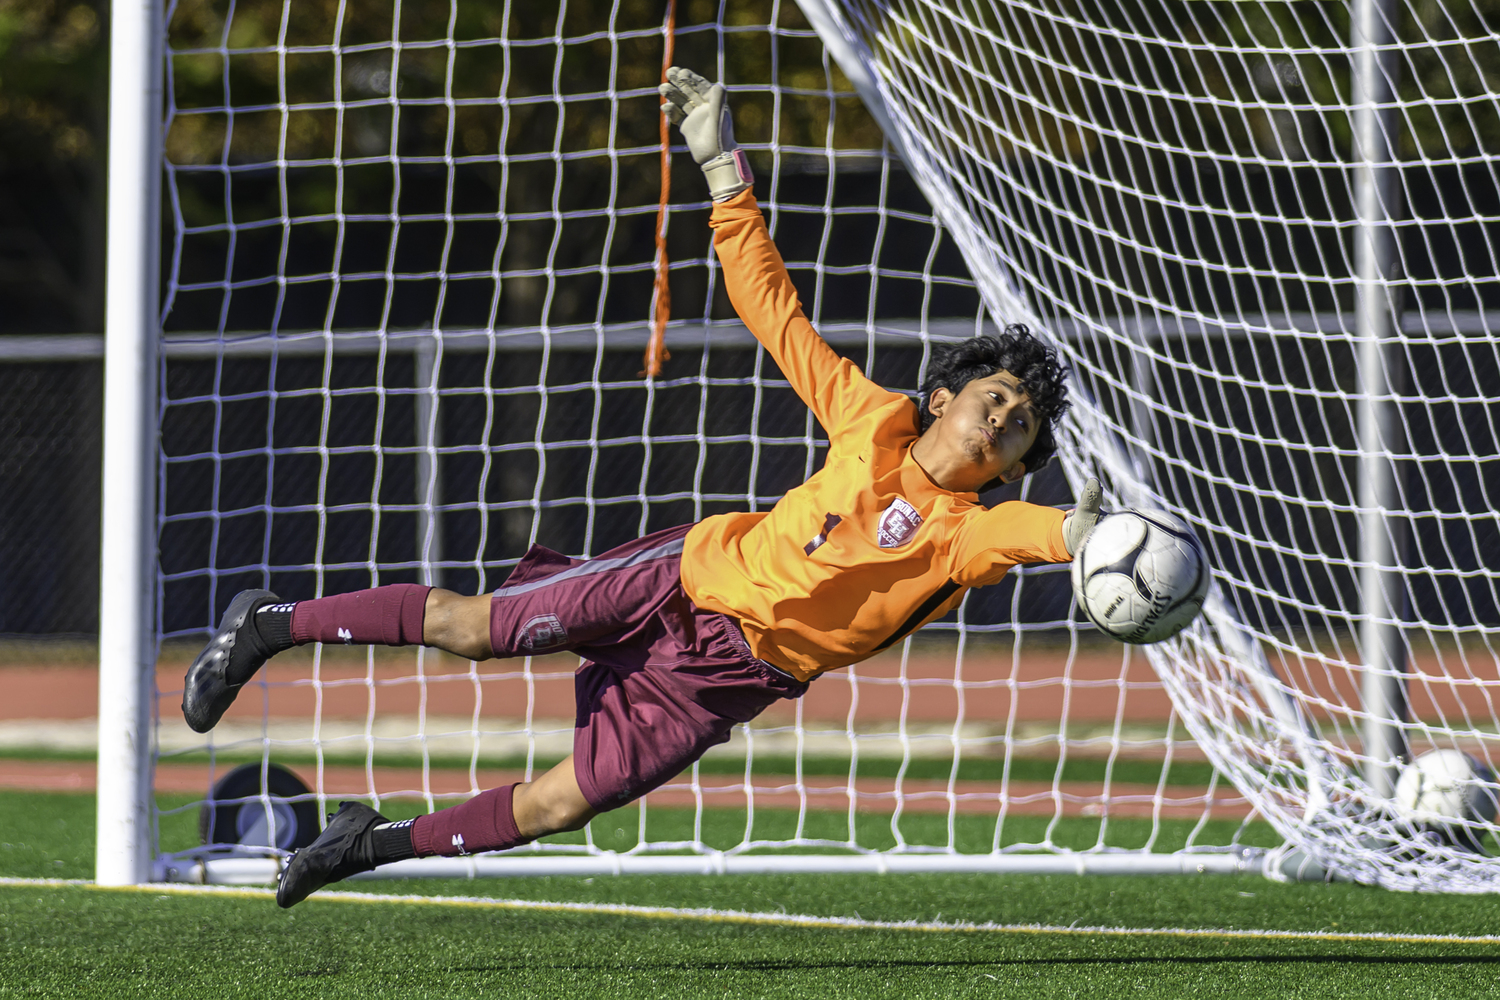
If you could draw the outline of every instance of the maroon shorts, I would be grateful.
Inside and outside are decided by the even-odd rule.
[[[727,616],[697,608],[682,590],[679,572],[683,541],[691,525],[652,534],[587,560],[573,559],[534,545],[492,599],[490,625],[492,647],[497,657],[575,651],[585,660],[576,673],[575,772],[585,798],[599,811],[607,811],[640,797],[680,773],[711,747],[728,741],[732,726],[753,719],[777,699],[801,697],[808,685],[753,656],[737,624]]]

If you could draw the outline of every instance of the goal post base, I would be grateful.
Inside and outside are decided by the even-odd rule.
[[[956,855],[949,854],[851,855],[725,854],[665,855],[631,855],[609,854],[554,856],[523,855],[417,859],[398,862],[352,878],[360,880],[424,878],[469,879],[499,877],[642,875],[782,874],[917,874],[950,873],[1038,875],[1141,875],[1264,874],[1268,852],[1257,848],[1242,848],[1233,852],[1165,854],[1101,853]],[[217,858],[167,857],[156,859],[153,881],[220,885],[261,885],[275,882],[283,861],[279,858],[242,856]]]

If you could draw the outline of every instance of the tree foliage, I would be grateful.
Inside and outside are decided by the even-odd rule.
[[[100,328],[103,216],[102,180],[107,82],[104,5],[96,0],[0,0],[0,295],[6,304],[0,328],[29,332]]]

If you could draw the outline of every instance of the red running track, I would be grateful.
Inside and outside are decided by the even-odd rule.
[[[1008,786],[1010,815],[1100,816],[1150,818],[1157,808],[1154,785],[1116,782],[1105,797],[1098,782],[1062,782],[1055,788],[1048,782],[1014,781]],[[323,769],[322,782],[326,796],[368,797],[373,787],[382,797],[421,798],[425,776],[420,768],[330,766]],[[805,796],[808,809],[846,811],[850,805],[846,780],[832,777],[808,777],[799,791],[792,779],[763,776],[754,783],[754,800],[758,809],[799,809]],[[92,762],[0,761],[0,788],[84,792],[95,789],[95,766]],[[203,795],[217,775],[207,764],[163,764],[156,769],[156,787],[159,792]],[[902,783],[903,812],[947,814],[950,803],[946,780],[907,780]],[[1000,782],[962,781],[954,787],[953,809],[966,814],[998,814]],[[856,783],[856,810],[862,813],[891,814],[897,803],[894,778],[860,778]],[[747,800],[742,780],[721,775],[706,775],[698,783],[707,808],[742,808]],[[1165,819],[1197,819],[1211,799],[1201,790],[1169,787],[1158,814]],[[425,777],[425,790],[436,796],[461,796],[474,790],[467,771],[433,769]],[[695,790],[684,777],[649,795],[648,804],[663,807],[692,807],[696,802]],[[1226,784],[1211,797],[1214,818],[1240,819],[1249,813],[1248,803]],[[476,786],[481,789],[525,780],[521,771],[479,769]],[[311,786],[317,773],[313,767],[293,767]]]

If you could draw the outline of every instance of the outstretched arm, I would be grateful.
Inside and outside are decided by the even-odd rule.
[[[837,436],[850,421],[865,412],[890,403],[895,396],[873,384],[850,361],[840,358],[814,329],[804,315],[784,263],[770,237],[751,189],[753,176],[733,137],[733,128],[722,85],[708,81],[689,70],[673,67],[667,71],[668,83],[661,86],[663,112],[681,129],[692,154],[706,174],[715,203],[710,223],[730,300],[747,327],[766,349],[830,436]]]
[[[1018,501],[1005,502],[967,519],[956,538],[952,553],[954,580],[965,586],[984,586],[997,582],[1011,566],[1026,563],[1056,563],[1069,561],[1077,555],[1100,518],[1102,494],[1098,480],[1091,477],[1081,491],[1075,508],[1065,513],[1055,508]]]

